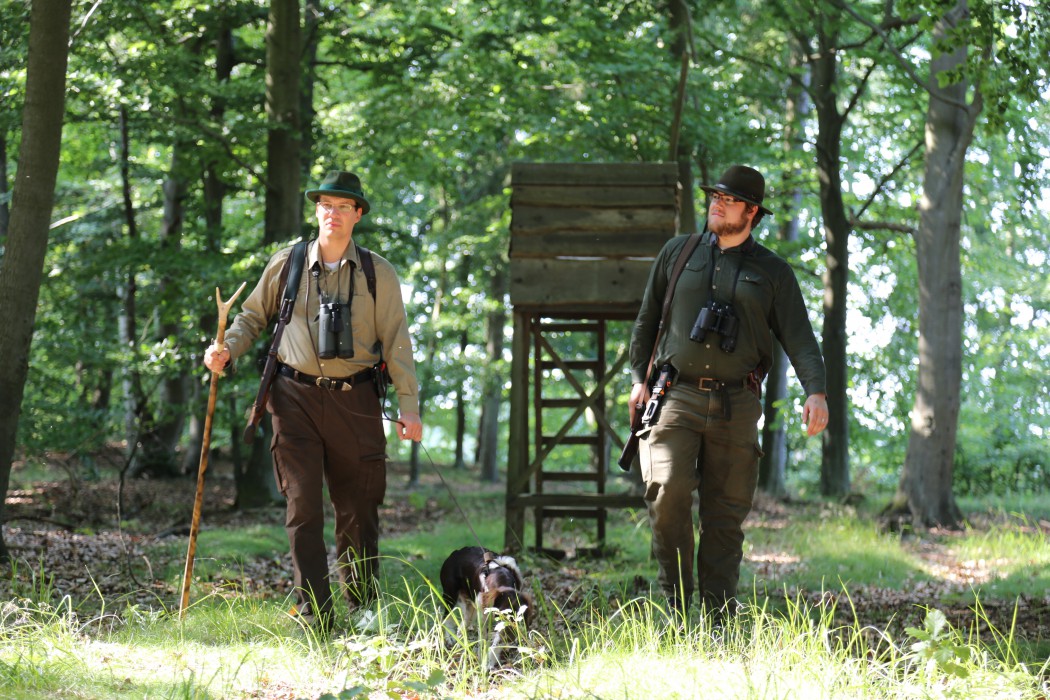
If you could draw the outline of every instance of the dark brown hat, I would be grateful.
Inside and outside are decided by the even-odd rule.
[[[328,172],[321,184],[318,188],[305,191],[305,195],[307,199],[316,203],[320,195],[327,195],[338,197],[352,198],[361,206],[363,214],[367,214],[370,208],[369,202],[364,195],[360,178],[352,172],[332,170]]]
[[[725,171],[714,186],[700,186],[706,192],[718,192],[735,197],[751,204],[757,205],[764,214],[772,215],[771,211],[762,205],[765,187],[764,178],[757,170],[744,165],[733,165]]]

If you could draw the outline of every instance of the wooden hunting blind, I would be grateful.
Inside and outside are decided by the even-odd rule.
[[[533,509],[536,550],[562,557],[566,552],[544,547],[544,521],[557,518],[592,519],[596,522],[596,546],[604,549],[607,508],[645,507],[638,494],[605,492],[611,449],[619,456],[628,428],[626,415],[608,418],[616,396],[606,392],[612,382],[627,375],[629,322],[636,317],[652,262],[666,241],[678,233],[680,193],[677,164],[639,164],[519,163],[511,167],[510,293],[514,322],[505,542],[508,552],[523,548],[526,510]],[[610,322],[622,334],[609,339]],[[609,348],[619,348],[617,357],[610,358]]]

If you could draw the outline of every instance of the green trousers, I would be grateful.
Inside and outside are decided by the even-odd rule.
[[[711,609],[719,610],[735,599],[743,553],[743,522],[751,510],[758,477],[758,461],[762,454],[758,444],[758,421],[763,408],[759,400],[741,385],[711,392],[683,383],[670,388],[657,420],[640,444],[640,461],[652,534],[652,552],[659,566],[659,584],[673,604],[687,607],[695,589],[693,573],[694,551],[694,491],[699,493],[699,544],[696,550],[696,569],[702,602]],[[729,418],[725,418],[725,400],[730,402]]]

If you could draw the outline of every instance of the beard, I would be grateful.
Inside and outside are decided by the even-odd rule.
[[[709,216],[708,228],[712,232],[719,238],[725,238],[737,235],[745,231],[748,224],[748,222],[742,218],[735,221],[730,221],[723,218],[722,220],[712,223]]]

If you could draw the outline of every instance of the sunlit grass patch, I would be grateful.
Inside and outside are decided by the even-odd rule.
[[[969,529],[964,535],[952,540],[949,545],[953,555],[973,577],[968,583],[977,588],[998,596],[1017,596],[1039,590],[1050,590],[1046,585],[1050,580],[1050,538],[1037,524],[1032,524],[1023,518],[1015,518],[1003,523],[994,528],[980,531]]]
[[[919,580],[932,578],[915,555],[902,546],[898,536],[881,533],[872,522],[842,515],[826,519],[803,518],[792,523],[792,527],[776,529],[751,529],[746,532],[745,549],[745,572],[754,574],[760,581],[777,587],[788,586],[816,590],[859,582],[891,588],[900,588]]]

